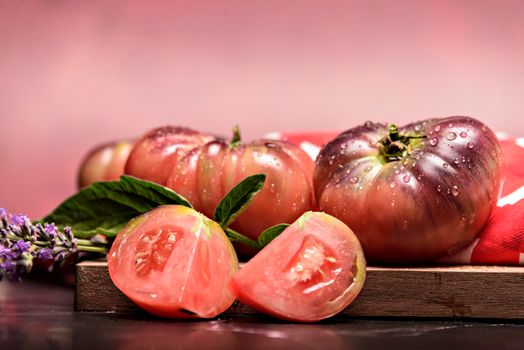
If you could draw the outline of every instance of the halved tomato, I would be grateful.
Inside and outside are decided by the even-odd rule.
[[[366,263],[360,243],[351,229],[339,220],[327,214],[318,212],[306,212],[297,220],[248,262],[231,280],[231,289],[241,302],[261,311],[282,319],[307,322],[322,320],[340,312],[352,302],[361,290],[365,279],[365,269]]]
[[[183,206],[171,205],[157,208],[130,221],[117,236],[108,257],[108,267],[112,281],[122,292],[143,309],[153,314],[164,317],[183,318],[191,317],[212,318],[224,311],[232,304],[235,298],[228,289],[231,278],[238,269],[238,261],[232,245],[219,225],[192,209]]]

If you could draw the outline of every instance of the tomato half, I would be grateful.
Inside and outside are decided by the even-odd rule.
[[[112,281],[122,292],[143,309],[153,314],[163,317],[184,318],[191,317],[212,318],[224,311],[234,302],[234,296],[227,290],[230,280],[238,268],[238,261],[232,245],[219,225],[192,209],[182,206],[172,205],[157,208],[130,221],[117,236],[108,256],[108,268]]]
[[[306,212],[295,222],[250,260],[237,273],[231,281],[231,288],[240,301],[262,312],[287,320],[310,322],[321,320],[337,314],[350,304],[356,297],[362,288],[365,278],[365,258],[359,242],[351,229],[339,220],[327,214],[316,212]]]

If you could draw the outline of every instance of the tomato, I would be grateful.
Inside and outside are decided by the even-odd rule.
[[[500,194],[503,159],[501,148],[494,133],[480,121],[467,117],[450,117],[413,123],[399,129],[382,124],[369,122],[344,132],[324,147],[317,158],[314,174],[315,193],[320,209],[340,219],[353,229],[361,242],[368,260],[384,262],[407,262],[426,261],[443,255],[452,254],[472,241],[487,222]]]
[[[238,261],[232,245],[219,225],[192,209],[176,205],[170,205],[157,208],[130,221],[117,236],[108,256],[108,268],[113,283],[128,297],[146,311],[162,317],[183,318],[193,317],[212,318],[224,311],[232,304],[235,298],[227,289],[232,277],[238,268]]]
[[[182,127],[164,126],[149,131],[138,140],[132,150],[125,165],[125,173],[139,178],[155,182],[162,185],[165,185],[174,165],[177,163],[178,159],[182,157],[193,149],[217,138],[212,135],[198,132],[191,129]]]
[[[100,145],[97,146],[87,154],[81,164],[78,176],[78,187],[81,188],[98,181],[102,181],[117,180],[124,172],[124,166],[132,147],[132,142],[128,141],[121,141],[119,142],[113,142]]]
[[[241,302],[265,313],[287,320],[310,322],[321,320],[337,314],[350,304],[360,292],[365,279],[365,268],[366,264],[362,249],[357,238],[348,226],[332,216],[317,212],[308,212],[303,215],[249,261],[236,273],[231,282],[231,289]]]
[[[255,198],[246,211],[238,217],[231,227],[250,237],[256,239],[260,232],[269,227],[281,223],[294,221],[304,212],[314,208],[314,200],[312,184],[313,161],[296,145],[282,141],[260,140],[245,144],[240,142],[238,133],[235,140],[231,143],[221,139],[211,139],[199,135],[182,136],[186,143],[181,143],[177,128],[171,128],[174,132],[157,129],[149,133],[139,141],[131,153],[126,168],[127,174],[158,182],[171,188],[188,199],[195,208],[211,218],[218,203],[235,185],[248,176],[264,172],[267,177],[263,189]]]

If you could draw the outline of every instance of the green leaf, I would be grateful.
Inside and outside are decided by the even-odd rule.
[[[266,175],[264,174],[256,174],[246,178],[234,187],[220,202],[215,210],[214,216],[214,220],[220,224],[223,228],[227,228],[247,207],[257,193],[261,191],[265,181]]]
[[[162,205],[175,204],[191,207],[191,205],[186,199],[170,189],[155,183],[128,176],[123,176],[117,181],[98,182],[81,190],[61,203],[53,212],[40,221],[45,222],[53,222],[60,228],[71,226],[76,237],[81,238],[89,238],[97,234],[102,234],[113,238],[129,220],[137,216]]]
[[[262,232],[259,236],[257,240],[257,242],[261,248],[265,247],[268,244],[275,238],[281,234],[289,225],[290,224],[279,224],[268,228]]]

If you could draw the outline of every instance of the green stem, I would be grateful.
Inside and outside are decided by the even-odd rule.
[[[233,147],[240,143],[241,141],[241,136],[240,129],[238,125],[237,125],[232,129],[233,133],[233,136],[230,142],[230,145]]]
[[[225,232],[229,239],[233,242],[238,242],[243,244],[249,247],[257,250],[261,249],[260,245],[257,242],[230,228],[225,228]]]
[[[399,132],[398,131],[398,127],[394,124],[390,124],[388,127],[389,132],[389,136],[391,140],[392,141],[396,141],[400,140]]]
[[[99,253],[106,254],[108,253],[108,249],[109,248],[105,247],[90,245],[80,245],[79,243],[78,248],[78,250],[82,251]]]
[[[77,239],[78,250],[82,251],[91,252],[104,253],[104,254],[108,253],[108,247],[104,245],[94,244],[90,240],[84,239]]]

